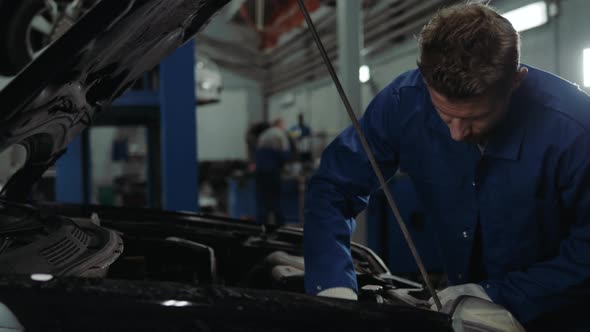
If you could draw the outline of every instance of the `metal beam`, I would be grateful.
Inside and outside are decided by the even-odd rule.
[[[362,31],[361,20],[362,10],[361,1],[337,0],[337,22],[338,30],[339,74],[344,89],[349,99],[352,108],[357,112],[358,117],[361,105],[361,86],[359,80],[360,54],[361,48],[361,35]],[[347,125],[350,121],[346,118],[343,118],[342,125]]]
[[[162,200],[163,208],[169,210],[198,211],[197,157],[196,146],[195,80],[193,68],[195,64],[194,51],[194,43],[191,41],[164,60],[160,64],[161,132]]]
[[[400,0],[390,1],[381,1],[365,15],[364,21],[367,22],[365,29],[371,26],[385,24],[392,19],[392,13],[402,11],[414,4],[413,1],[408,1],[397,4]],[[270,54],[266,56],[269,65],[273,65],[278,62],[282,62],[284,57],[298,50],[309,46],[312,42],[304,30],[286,43],[278,46],[272,50]],[[326,15],[317,22],[316,27],[322,37],[322,41],[329,47],[336,44],[336,32],[334,28],[336,24],[336,15]]]
[[[203,34],[198,37],[199,43],[199,51],[203,51],[203,48],[215,50],[219,53],[231,53],[227,56],[230,56],[243,59],[243,61],[262,66],[264,60],[261,56],[260,52],[255,48],[243,43],[239,45],[235,42],[212,37]]]
[[[415,17],[421,14],[423,18],[434,12],[433,8],[434,9],[440,6],[440,0],[432,0],[428,1],[423,1],[418,4],[402,14],[398,16],[396,15],[394,18],[396,22],[403,22],[407,20],[409,25],[415,20],[420,18]],[[383,25],[369,31],[366,35],[367,40],[374,38],[376,36],[391,33],[390,28],[392,26],[383,26]]]
[[[414,22],[408,23],[408,19],[415,17],[440,4],[440,0],[429,0],[422,5],[411,7],[411,1],[399,2],[390,2],[380,5],[380,10],[373,10],[360,20],[366,20],[367,24],[358,24],[364,27],[364,35],[367,54],[365,56],[370,57],[375,49],[374,44],[381,46],[391,42],[399,37],[412,32],[429,19],[428,15],[422,16]],[[281,61],[270,68],[269,80],[265,85],[269,88],[264,93],[268,95],[308,80],[310,76],[317,77],[323,66],[317,50],[313,49],[308,51],[306,55],[290,60],[295,57],[283,57]],[[329,54],[333,60],[338,59],[338,45],[337,36],[330,31],[319,32]],[[375,34],[373,30],[379,30],[379,34]],[[303,48],[300,48],[298,53],[291,54],[300,54]],[[400,28],[399,24],[407,23]]]
[[[300,33],[293,37],[287,42],[274,48],[268,56],[268,65],[273,65],[278,62],[280,62],[283,58],[291,53],[300,49],[307,46],[311,45],[312,41],[308,37],[304,30],[300,32]],[[319,33],[322,33],[322,36],[331,34],[330,33],[334,31],[333,26],[335,22],[335,19],[333,15],[329,15],[321,20],[318,24],[317,27]]]
[[[232,20],[242,6],[244,4],[245,0],[234,0],[227,4],[226,7],[224,15],[227,21],[228,21]]]
[[[255,3],[256,11],[256,28],[260,31],[264,30],[264,5],[264,0],[256,0],[256,5]]]
[[[88,141],[87,130],[69,143],[67,151],[56,163],[56,170],[55,189],[56,201],[66,203],[76,203],[80,204],[89,203],[90,183],[91,175],[88,154]]]
[[[323,63],[320,55],[316,52],[310,52],[310,54],[303,56],[299,59],[271,69],[270,76],[270,85],[273,86],[285,83],[302,76],[306,76],[323,67]],[[338,57],[338,47],[335,45],[331,47],[326,45],[326,47],[330,60],[337,61]]]
[[[419,6],[412,7],[402,13],[399,12],[400,9],[407,9],[405,3],[400,3],[400,5],[389,9],[389,13],[390,19],[382,24],[384,26],[378,26],[371,29],[367,29],[365,24],[365,58],[374,56],[378,52],[388,47],[392,47],[396,39],[414,32],[426,23],[429,19],[428,10],[433,10],[440,4],[440,0],[430,0]],[[271,67],[269,75],[269,81],[266,85],[265,95],[270,95],[293,87],[297,85],[310,80],[310,77],[317,78],[324,77],[327,73],[323,68],[322,62],[320,58],[317,49],[309,52],[308,56],[286,63]],[[339,60],[337,56],[336,43],[335,38],[322,35],[322,39],[332,61],[338,64]],[[395,27],[412,17],[416,18],[408,21],[400,28]],[[381,30],[381,34],[374,34],[374,29]]]
[[[362,1],[338,0],[336,5],[337,9],[338,49],[338,70],[343,90],[346,94],[351,107],[358,117],[362,114],[361,105],[361,85],[359,79],[359,71],[362,45],[361,45],[363,29],[362,22]],[[355,218],[358,220],[353,236],[354,240],[365,245],[367,244],[367,225],[365,221],[364,212]],[[349,118],[342,112],[341,127],[344,128],[350,124]]]
[[[229,70],[254,79],[264,81],[264,94],[269,95],[295,86],[303,82],[318,78],[325,77],[327,72],[322,68],[322,62],[317,49],[311,47],[311,38],[303,31],[286,42],[276,47],[269,54],[262,54],[253,49],[237,51],[232,43],[222,44],[219,39],[227,33],[222,33],[218,38],[205,40],[202,51],[204,51],[221,66]],[[458,1],[452,0],[426,0],[416,5],[412,0],[384,0],[376,3],[374,7],[363,12],[359,8],[360,20],[367,23],[358,25],[364,27],[364,57],[369,59],[377,53],[390,48],[398,42],[400,37],[408,36],[414,33],[429,20],[431,13],[444,4],[451,4]],[[330,14],[322,15],[317,27],[330,57],[334,62],[339,63],[339,45],[337,29],[337,15]],[[244,55],[239,57],[234,56],[237,54]],[[347,4],[352,7],[357,4]],[[334,8],[334,14],[339,10]]]

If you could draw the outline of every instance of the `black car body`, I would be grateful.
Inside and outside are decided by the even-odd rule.
[[[83,229],[93,220],[102,226],[116,231],[126,247],[102,277],[82,278],[75,276],[55,276],[49,280],[37,280],[40,274],[22,275],[6,275],[0,279],[0,302],[7,306],[27,330],[103,330],[126,329],[217,331],[296,331],[325,328],[349,331],[387,331],[391,330],[450,331],[450,316],[388,299],[376,300],[379,295],[371,293],[360,302],[329,299],[303,295],[303,275],[294,256],[300,255],[302,236],[301,229],[287,228],[273,229],[229,219],[191,214],[145,210],[57,205],[32,206],[12,206],[13,216],[18,211],[29,216],[36,215],[41,219],[66,218]],[[360,282],[388,287],[405,285],[384,277],[389,273],[378,257],[364,247],[352,245]]]
[[[102,0],[75,25],[31,63],[0,93],[0,149],[19,143],[27,149],[27,162],[3,188],[0,204],[0,315],[0,327],[16,330],[115,330],[120,329],[222,331],[293,331],[322,329],[352,331],[448,331],[461,320],[445,313],[434,312],[397,296],[393,289],[416,288],[416,284],[391,275],[381,260],[367,248],[353,244],[352,251],[361,291],[359,302],[314,297],[303,294],[302,229],[276,228],[205,215],[119,208],[25,203],[32,186],[65,150],[69,142],[91,124],[95,114],[103,111],[140,76],[192,37],[228,0]],[[494,331],[479,324],[479,331]]]

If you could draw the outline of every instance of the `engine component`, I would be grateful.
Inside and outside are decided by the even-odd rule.
[[[176,237],[170,237],[165,239],[168,241],[171,241],[183,246],[189,247],[194,250],[199,251],[204,251],[208,253],[209,259],[209,264],[210,278],[209,282],[216,283],[218,278],[217,275],[217,265],[215,252],[213,248],[196,242]]]
[[[0,256],[0,273],[15,274],[24,274],[43,273],[67,276],[98,277],[105,275],[109,267],[119,256],[123,250],[123,242],[117,233],[111,230],[97,226],[91,222],[75,221],[57,217],[49,217],[43,220],[29,219],[25,225],[22,220],[14,219],[14,223],[28,226],[20,229],[9,229],[10,222],[5,222],[3,232],[0,233],[6,243]],[[5,221],[9,220],[8,216]]]
[[[303,271],[305,270],[304,265],[304,261],[302,257],[290,255],[282,251],[277,251],[267,256],[266,260],[269,264],[276,265],[283,265],[290,266],[299,270]]]

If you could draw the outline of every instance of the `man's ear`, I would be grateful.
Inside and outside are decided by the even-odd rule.
[[[520,67],[516,75],[515,76],[513,88],[513,90],[516,90],[521,84],[524,80],[528,72],[528,68],[523,66],[524,67]]]

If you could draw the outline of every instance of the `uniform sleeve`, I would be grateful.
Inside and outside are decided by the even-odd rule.
[[[590,293],[588,285],[590,277],[590,138],[586,135],[576,141],[569,150],[565,152],[561,158],[560,167],[563,171],[558,176],[562,213],[566,218],[559,221],[569,226],[569,233],[560,245],[559,255],[552,259],[535,264],[526,270],[511,272],[502,280],[488,280],[480,283],[493,301],[504,306],[514,314],[521,322],[526,323],[546,313],[561,311],[569,306],[586,302]]]
[[[370,193],[378,188],[378,181],[353,127],[348,127],[324,151],[319,169],[315,175],[310,179],[305,204],[304,247],[306,293],[315,294],[329,288],[344,287],[356,290],[357,282],[350,252],[350,239],[355,226],[355,216],[366,207]],[[386,179],[394,175],[397,169],[399,157],[399,134],[400,116],[398,108],[399,97],[395,89],[390,85],[375,97],[360,120],[361,127]]]

